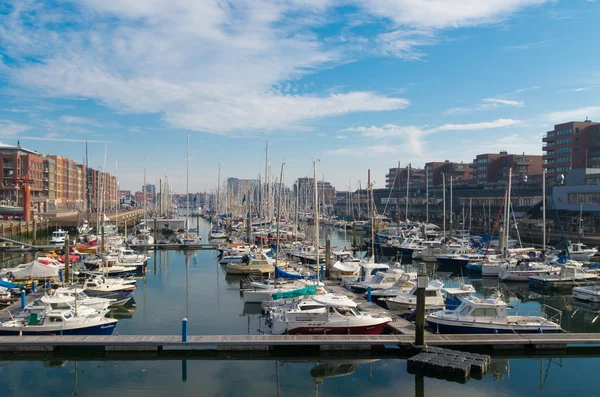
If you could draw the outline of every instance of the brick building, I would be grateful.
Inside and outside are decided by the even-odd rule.
[[[23,206],[23,199],[20,187],[19,179],[26,177],[32,180],[30,186],[32,207],[39,211],[43,211],[45,206],[45,199],[43,194],[44,184],[44,164],[42,155],[35,151],[23,148],[20,143],[16,146],[4,144],[0,144],[0,162],[2,165],[2,172],[0,175],[0,200],[6,201],[6,204],[11,204],[17,206]]]
[[[544,153],[543,157],[544,163],[544,167],[547,171],[546,178],[554,182],[560,174],[566,175],[571,169],[586,168],[600,168],[600,123],[587,120],[582,122],[569,122],[555,125],[553,130],[546,133],[542,140]]]
[[[538,175],[542,173],[543,160],[541,155],[511,154],[504,151],[498,153],[478,154],[471,165],[471,174],[473,183],[482,184],[492,184],[496,183],[505,184],[508,182],[509,169],[512,168],[514,181],[523,181],[531,175]]]
[[[429,186],[439,186],[443,184],[443,175],[445,175],[447,182],[451,176],[454,183],[460,185],[469,182],[471,178],[471,164],[451,162],[447,160],[443,162],[430,162],[425,164],[425,168]]]
[[[407,177],[410,169],[410,186],[416,187],[420,186],[424,187],[426,182],[426,176],[425,169],[421,168],[414,168],[409,165],[408,167],[394,168],[390,168],[386,177],[386,189],[397,189],[402,187],[406,187],[407,181]]]

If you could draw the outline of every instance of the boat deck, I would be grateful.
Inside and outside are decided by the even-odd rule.
[[[6,307],[0,311],[0,322],[8,321],[13,316],[17,314],[22,310],[21,305],[21,301],[18,297],[12,304]],[[36,292],[27,294],[26,299],[26,303],[28,304],[39,298],[43,295],[43,292]]]
[[[413,323],[401,317],[395,313],[385,309],[372,302],[368,302],[365,297],[356,294],[342,287],[335,282],[327,281],[326,283],[326,289],[330,292],[347,296],[358,304],[360,310],[372,314],[377,314],[386,315],[392,318],[392,322],[388,324],[388,329],[393,333],[395,333],[414,336],[416,327]],[[427,330],[424,334],[430,334]]]

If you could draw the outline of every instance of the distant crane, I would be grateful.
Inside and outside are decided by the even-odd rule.
[[[23,200],[23,220],[27,221],[31,221],[31,195],[30,186],[33,185],[34,181],[30,176],[32,169],[33,161],[30,160],[27,173],[23,176],[19,178],[15,178],[9,179],[5,181],[5,185],[13,186],[17,189],[21,189]]]

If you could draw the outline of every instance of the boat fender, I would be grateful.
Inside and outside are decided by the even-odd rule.
[[[496,329],[494,329],[493,332],[494,334],[498,334],[498,330]]]
[[[539,333],[543,333],[543,329],[540,327],[539,326],[538,331]]]

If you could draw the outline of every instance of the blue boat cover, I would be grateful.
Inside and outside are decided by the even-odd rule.
[[[14,288],[21,288],[21,286],[8,282],[9,281],[0,280],[0,286],[3,287],[11,289]]]
[[[277,267],[275,267],[275,278],[297,279],[308,279],[313,280],[311,279],[316,279],[317,275],[309,276],[304,276],[296,274],[289,273],[282,270]]]

